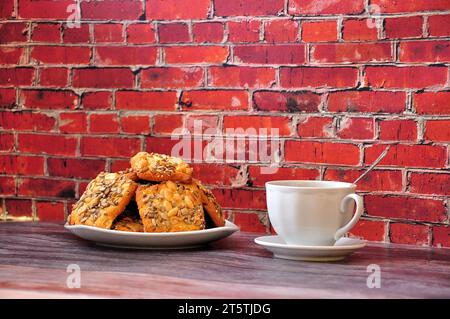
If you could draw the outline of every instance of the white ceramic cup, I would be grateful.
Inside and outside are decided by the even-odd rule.
[[[349,183],[326,181],[283,180],[285,181],[271,181],[266,183],[267,205],[270,222],[277,233],[287,244],[315,246],[331,246],[356,224],[363,212],[363,199],[355,193],[356,185]],[[356,211],[353,216],[353,213],[356,201]]]

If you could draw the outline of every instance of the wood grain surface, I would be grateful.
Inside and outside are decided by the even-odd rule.
[[[125,250],[102,247],[80,239],[66,231],[61,224],[39,223],[0,223],[0,298],[183,298],[410,298],[414,297],[425,298],[439,297],[450,298],[450,249],[419,248],[411,246],[372,244],[357,252],[344,261],[327,263],[304,262],[274,259],[270,253],[252,242],[257,235],[248,233],[237,233],[228,238],[201,249],[174,251]],[[69,264],[78,264],[81,270],[81,288],[67,288],[66,281],[69,274],[66,270]],[[367,288],[366,281],[368,276],[367,265],[376,264],[381,267],[381,288]]]

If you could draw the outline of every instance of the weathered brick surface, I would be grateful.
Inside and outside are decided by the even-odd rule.
[[[222,135],[232,132],[244,139],[246,133],[260,138],[265,129],[277,129],[280,136],[280,168],[271,174],[263,173],[268,160],[253,149],[250,140],[237,141],[215,150],[216,162],[193,162],[195,175],[213,188],[231,218],[245,230],[259,232],[271,230],[266,215],[264,183],[276,179],[300,179],[353,181],[390,144],[391,150],[378,168],[358,183],[358,191],[365,197],[365,216],[351,232],[351,236],[378,241],[450,247],[448,200],[450,193],[449,149],[450,135],[450,4],[448,0],[399,1],[395,0],[288,0],[110,0],[106,1],[50,0],[1,0],[0,8],[0,205],[12,216],[25,216],[45,221],[61,221],[90,179],[100,170],[120,170],[128,167],[128,157],[141,150],[170,153],[178,142],[170,133],[197,135],[182,155],[192,160],[198,158],[193,145],[207,146],[212,137],[199,136],[203,133]],[[68,6],[78,3],[81,10],[80,28],[72,28],[67,22],[71,13]],[[369,13],[380,13],[375,20]]]

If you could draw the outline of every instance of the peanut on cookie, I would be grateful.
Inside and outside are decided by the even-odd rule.
[[[144,232],[174,232],[183,231],[200,230],[205,228],[205,221],[203,208],[199,193],[194,192],[188,185],[171,181],[167,181],[156,185],[148,186],[140,185],[137,190],[136,197],[140,215],[144,225]]]
[[[187,183],[191,181],[193,169],[186,163],[182,159],[162,154],[154,153],[140,152],[131,158],[130,163],[132,168],[140,179],[159,182],[160,181],[177,181]]]
[[[103,228],[110,229],[116,217],[123,212],[135,194],[137,184],[133,179],[133,175],[128,172],[109,173],[101,172],[97,177],[88,184],[87,188],[79,200],[74,206],[68,218],[68,223],[72,225],[79,224],[93,226]]]

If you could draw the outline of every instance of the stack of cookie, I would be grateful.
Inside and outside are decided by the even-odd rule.
[[[123,231],[142,232],[170,232],[199,230],[216,226],[223,226],[225,222],[221,208],[211,191],[192,177],[192,168],[181,159],[161,154],[141,152],[130,159],[131,168],[126,171],[114,173],[101,173],[89,183],[84,193],[73,207],[67,222],[72,225],[79,224]]]

